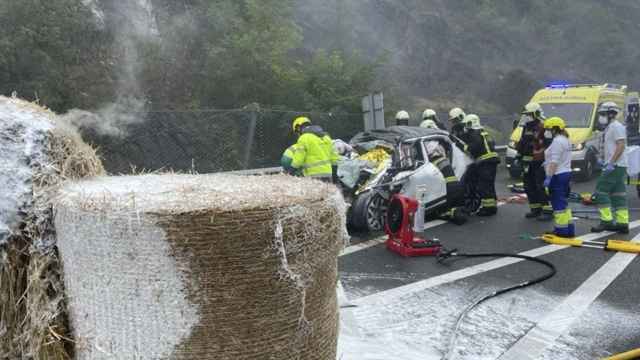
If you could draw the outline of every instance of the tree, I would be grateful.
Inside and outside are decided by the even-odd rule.
[[[55,110],[64,110],[74,106],[90,107],[111,96],[111,70],[103,44],[108,43],[108,34],[100,30],[89,9],[83,5],[81,0],[22,0],[0,2],[0,75],[0,93],[8,94],[15,90],[23,97],[33,100],[38,99]]]

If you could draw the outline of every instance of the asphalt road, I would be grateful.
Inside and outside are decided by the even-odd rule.
[[[640,261],[631,255],[626,258],[614,258],[616,254],[588,248],[561,248],[539,256],[557,266],[557,275],[544,283],[491,300],[472,312],[458,335],[453,354],[456,359],[500,359],[523,358],[522,354],[514,357],[509,354],[521,348],[530,354],[530,359],[595,359],[640,347]],[[339,261],[340,277],[346,298],[342,301],[343,328],[356,329],[357,336],[341,338],[341,359],[440,359],[447,350],[456,318],[472,301],[493,290],[539,276],[547,270],[538,264],[523,262],[497,267],[487,271],[473,267],[495,259],[457,259],[444,265],[436,262],[434,258],[402,258],[386,250],[382,243],[342,256]],[[506,204],[500,207],[498,216],[491,218],[473,218],[465,225],[442,224],[427,230],[425,235],[441,240],[446,247],[469,253],[519,253],[548,246],[539,240],[524,239],[520,236],[527,233],[538,235],[551,228],[552,224],[524,219],[527,204]],[[506,186],[513,182],[503,169],[496,180],[499,197],[513,196]],[[535,342],[536,334],[549,332],[548,327],[555,328],[561,333],[546,337],[544,346],[537,345],[538,350],[529,352],[527,345]],[[577,219],[577,234],[586,235],[597,221]],[[573,184],[574,192],[594,191],[595,181]],[[602,239],[632,239],[640,234],[640,226],[626,236],[614,235]],[[630,207],[640,207],[635,188],[629,187]],[[353,236],[352,245],[382,236],[375,234],[367,237]],[[362,349],[372,348],[361,344],[371,342],[382,347],[365,356]],[[631,221],[640,219],[640,213],[631,213]],[[470,276],[460,271],[475,270]],[[390,356],[384,349],[394,349]]]

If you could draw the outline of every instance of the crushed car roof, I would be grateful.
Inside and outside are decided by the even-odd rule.
[[[352,145],[376,141],[383,141],[394,145],[400,141],[410,139],[435,135],[441,135],[448,136],[447,131],[430,129],[420,127],[404,126],[394,126],[385,129],[373,130],[362,132],[357,134],[351,139],[350,144]]]

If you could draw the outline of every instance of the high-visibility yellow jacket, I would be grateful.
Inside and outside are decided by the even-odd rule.
[[[296,150],[296,145],[293,145],[286,149],[281,158],[281,165],[285,173],[292,175],[299,175],[298,170],[292,167],[292,164],[293,160]]]
[[[337,165],[339,157],[334,149],[331,137],[318,126],[310,126],[305,129],[295,145],[295,150],[291,166],[297,169],[301,169],[305,177],[331,177],[332,173],[332,166]]]

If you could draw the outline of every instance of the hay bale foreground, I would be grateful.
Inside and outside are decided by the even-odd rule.
[[[231,175],[147,175],[96,179],[71,184],[62,189],[56,205],[56,225],[69,300],[70,317],[77,344],[78,359],[134,358],[145,359],[335,359],[338,323],[336,294],[337,256],[345,238],[344,201],[335,187],[312,181],[283,176],[267,177],[243,177]]]
[[[64,293],[57,254],[51,200],[57,189],[64,181],[104,174],[104,170],[93,149],[85,143],[74,129],[63,124],[55,114],[35,104],[18,99],[0,97],[0,210],[0,359],[69,359],[72,346],[67,333]]]

